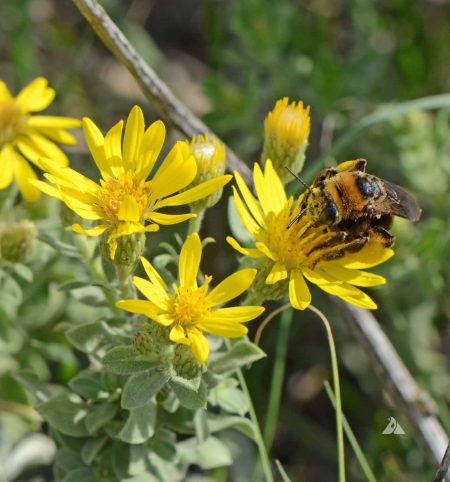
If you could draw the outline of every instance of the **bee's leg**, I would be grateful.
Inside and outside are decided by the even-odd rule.
[[[354,239],[348,242],[347,246],[345,247],[345,251],[349,253],[355,253],[359,251],[367,244],[369,240],[369,236],[367,234],[366,236],[362,236]]]
[[[392,226],[394,218],[394,216],[390,214],[383,214],[381,217],[373,222],[373,227],[376,227],[383,228],[386,230],[390,229]]]
[[[385,245],[386,248],[390,248],[394,243],[396,238],[392,235],[385,229],[382,227],[372,227],[369,232],[371,236],[372,235],[380,242]]]

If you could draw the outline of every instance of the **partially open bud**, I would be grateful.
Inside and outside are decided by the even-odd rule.
[[[304,106],[302,101],[289,103],[289,98],[285,97],[277,101],[273,110],[269,112],[265,120],[265,138],[261,161],[263,167],[267,159],[271,159],[274,168],[284,184],[293,179],[285,167],[289,167],[293,172],[298,173],[302,170],[305,157],[305,151],[308,145],[310,129],[310,108]]]
[[[181,344],[177,344],[174,350],[173,367],[178,376],[182,377],[186,379],[191,379],[197,377],[201,372],[202,366],[195,358],[193,354],[190,346],[183,345]]]
[[[199,135],[193,138],[189,144],[190,153],[195,157],[197,164],[197,174],[189,188],[191,188],[204,182],[223,175],[225,171],[226,157],[226,151],[224,146],[215,136],[206,134],[204,135]],[[208,196],[191,204],[192,212],[199,212],[207,208],[214,206],[220,199],[222,195],[222,189],[219,189]]]
[[[25,263],[33,257],[38,232],[35,224],[28,220],[23,220],[17,223],[0,223],[0,261],[12,263]]]

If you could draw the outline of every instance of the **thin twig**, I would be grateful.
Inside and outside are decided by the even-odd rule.
[[[72,0],[104,44],[113,54],[129,71],[139,85],[143,93],[166,120],[170,122],[185,135],[190,138],[201,133],[211,132],[207,126],[177,99],[173,93],[144,60],[130,43],[123,33],[107,14],[103,8],[96,0]],[[252,178],[250,170],[245,163],[238,158],[231,149],[227,147],[227,165],[230,170],[238,170],[247,183],[252,183]]]
[[[367,352],[384,382],[383,386],[392,398],[400,404],[403,412],[418,435],[433,463],[440,463],[444,451],[448,441],[448,437],[433,411],[433,403],[430,397],[423,389],[419,388],[390,341],[371,312],[348,304],[336,297],[330,297],[337,306],[346,321],[365,347]],[[450,474],[445,480],[450,481]]]
[[[448,445],[435,477],[433,481],[434,482],[442,482],[444,479],[449,470],[450,464],[450,440],[448,444]]]

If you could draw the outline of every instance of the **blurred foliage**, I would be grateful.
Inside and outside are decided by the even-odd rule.
[[[446,1],[389,1],[278,0],[188,1],[104,0],[103,5],[144,56],[185,103],[203,115],[205,121],[250,163],[258,159],[262,145],[264,116],[277,98],[288,96],[311,105],[313,124],[305,169],[330,148],[338,135],[357,125],[358,120],[384,103],[407,100],[450,91],[450,4]],[[381,307],[376,315],[419,385],[431,394],[442,423],[450,432],[449,317],[450,230],[449,222],[450,126],[448,109],[429,112],[416,111],[364,131],[338,154],[337,162],[356,157],[368,158],[370,172],[402,185],[416,195],[423,210],[422,220],[416,224],[395,220],[396,257],[376,271],[388,277],[388,285],[371,291]],[[51,0],[5,0],[0,7],[0,77],[15,91],[40,74],[46,76],[59,93],[50,113],[91,117],[105,127],[126,113],[136,101],[151,111],[128,73],[112,59],[71,2]],[[26,265],[2,266],[0,273],[0,399],[26,404],[25,392],[9,375],[18,368],[32,367],[42,381],[64,383],[86,363],[86,359],[74,353],[60,328],[65,325],[100,319],[99,309],[85,306],[86,298],[95,304],[95,294],[57,289],[48,279],[64,284],[87,276],[77,257],[60,258],[48,241],[53,237],[66,243],[68,234],[57,229],[58,213],[51,201],[45,201],[25,212],[16,212],[15,219],[34,219],[41,234],[35,258]],[[279,458],[293,480],[323,481],[336,478],[334,414],[321,383],[330,376],[327,346],[321,325],[309,314],[298,314],[289,339],[286,379],[273,457]],[[333,323],[341,362],[344,410],[379,481],[386,482],[431,480],[433,471],[407,422],[393,402],[383,398],[383,387],[364,351],[318,290],[312,295]],[[266,330],[262,342],[269,359],[255,366],[248,376],[258,415],[264,421],[277,329],[275,321]],[[35,421],[0,413],[1,456],[30,430],[38,428]],[[226,200],[208,214],[203,231],[219,240],[228,234],[224,214]],[[245,473],[249,473],[254,448],[232,431],[227,442]],[[387,437],[381,434],[389,416],[397,417],[407,436]],[[92,169],[82,143],[72,154],[74,166]],[[233,254],[226,263],[211,252],[210,263],[217,263],[217,271],[229,272]],[[348,480],[362,480],[358,466],[351,460]],[[210,473],[223,481],[227,475],[219,471]],[[55,223],[44,221],[50,211]],[[232,469],[229,480],[239,480]]]

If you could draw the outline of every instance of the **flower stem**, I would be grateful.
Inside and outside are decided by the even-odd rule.
[[[271,384],[265,424],[263,432],[266,449],[270,453],[271,447],[274,439],[278,417],[285,370],[286,355],[290,330],[293,318],[293,310],[282,312],[277,340],[274,366],[273,368]]]
[[[258,346],[262,335],[263,331],[270,321],[280,313],[291,307],[290,303],[286,303],[288,304],[283,305],[280,307],[271,312],[261,323],[258,328],[255,336],[254,343]],[[250,305],[251,303],[246,302]]]
[[[315,313],[323,322],[327,333],[330,351],[333,379],[335,398],[335,405],[337,436],[338,460],[339,482],[345,482],[346,478],[345,473],[345,456],[344,447],[343,424],[340,387],[338,365],[334,340],[330,324],[325,315],[318,309],[312,305],[307,308]]]
[[[195,232],[199,232],[201,228],[204,216],[204,210],[200,210],[200,211],[194,213],[198,216],[194,218],[189,219],[188,228],[188,234],[191,234]]]
[[[136,291],[132,282],[131,277],[131,271],[129,266],[123,265],[119,265],[115,264],[116,273],[118,278],[121,295],[123,299],[136,299]]]
[[[245,379],[241,369],[237,369],[237,376],[241,387],[247,399],[249,410],[250,418],[252,422],[254,430],[255,442],[258,448],[261,463],[266,482],[274,482],[267,451],[264,442],[252,401]],[[231,345],[228,339],[226,341],[227,348],[230,349]]]

